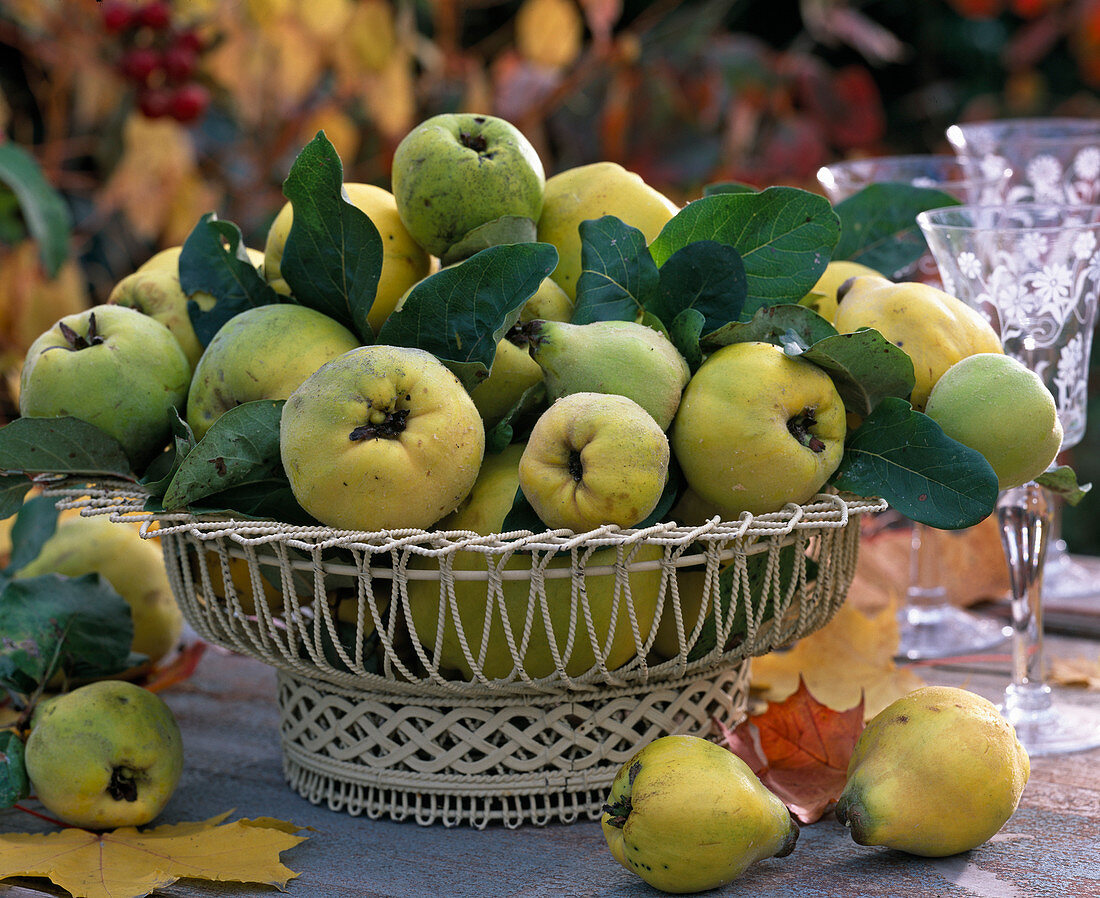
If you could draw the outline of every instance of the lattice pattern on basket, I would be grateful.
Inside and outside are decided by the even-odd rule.
[[[572,696],[489,697],[474,701],[450,698],[410,702],[401,694],[364,694],[286,673],[278,675],[285,773],[293,788],[311,801],[353,814],[449,825],[502,823],[509,826],[598,818],[615,774],[640,746],[669,733],[709,734],[715,716],[733,725],[744,717],[748,689],[747,662],[693,678]]]
[[[765,653],[823,626],[840,605],[855,571],[860,514],[883,509],[884,503],[822,494],[809,504],[732,522],[713,520],[694,528],[666,523],[635,531],[608,527],[585,534],[516,532],[485,537],[465,532],[400,531],[370,534],[261,521],[147,514],[146,535],[161,537],[170,580],[185,615],[201,637],[300,675],[340,685],[435,696],[552,693],[667,681]],[[71,489],[69,503],[119,519],[140,516],[141,495],[82,486]]]

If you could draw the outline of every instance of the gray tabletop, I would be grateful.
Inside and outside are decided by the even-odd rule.
[[[274,670],[261,663],[211,646],[193,677],[163,694],[180,721],[187,759],[182,781],[158,823],[204,819],[234,808],[236,817],[272,816],[313,828],[305,842],[283,853],[283,862],[301,875],[288,884],[288,894],[302,898],[353,896],[475,898],[575,898],[653,896],[660,894],[619,866],[607,851],[598,822],[505,829],[446,828],[355,817],[312,804],[287,787],[282,775]],[[804,828],[794,854],[757,863],[740,879],[708,894],[716,896],[951,896],[987,898],[1100,897],[1100,750],[1073,755],[1036,759],[1018,812],[992,841],[968,853],[944,859],[915,858],[892,850],[856,846],[832,816]],[[964,686],[996,699],[1008,677],[1006,663],[981,666],[940,666],[919,671],[926,681]],[[184,879],[155,893],[166,896],[255,895],[276,894],[274,887],[218,884]],[[0,882],[0,898],[66,894],[39,880]],[[1098,643],[1058,637],[1047,640],[1050,654],[1096,655]],[[27,814],[0,811],[0,831],[31,831],[38,825]],[[1098,694],[1066,689],[1059,698],[1100,705]]]

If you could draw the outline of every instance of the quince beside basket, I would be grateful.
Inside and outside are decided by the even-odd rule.
[[[142,512],[145,496],[131,483],[50,489],[68,505],[118,520],[144,519],[143,536],[160,538],[170,581],[187,620],[203,639],[276,667],[284,773],[291,787],[310,800],[354,815],[478,826],[597,819],[617,769],[640,747],[663,734],[709,732],[714,715],[735,723],[748,711],[748,659],[788,644],[823,626],[841,605],[854,574],[862,515],[884,510],[886,502],[824,494],[779,512],[690,527],[668,523],[628,531],[609,526],[586,533],[517,531],[484,537],[465,532],[400,531],[365,533],[251,520]]]

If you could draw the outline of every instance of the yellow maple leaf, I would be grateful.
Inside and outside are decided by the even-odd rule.
[[[781,702],[797,690],[800,676],[817,699],[835,710],[845,710],[857,704],[863,695],[865,716],[868,720],[896,699],[923,685],[923,681],[910,670],[898,668],[893,659],[898,647],[899,636],[895,601],[873,616],[865,614],[846,602],[826,626],[801,640],[790,651],[774,652],[752,659],[751,668],[752,688],[770,702]]]
[[[1100,690],[1100,657],[1091,660],[1083,657],[1067,658],[1054,657],[1050,659],[1048,680],[1053,684],[1065,686],[1083,687],[1092,690]]]
[[[281,888],[298,874],[281,864],[279,854],[307,838],[294,834],[299,827],[267,817],[222,824],[231,811],[205,821],[163,825],[143,832],[131,826],[100,834],[73,827],[50,833],[0,835],[0,879],[16,876],[46,877],[78,898],[139,898],[181,878],[270,884]]]

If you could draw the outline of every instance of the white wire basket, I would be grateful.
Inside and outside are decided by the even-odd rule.
[[[143,520],[142,535],[160,538],[170,582],[186,619],[203,639],[268,663],[277,669],[284,770],[290,786],[310,800],[347,813],[448,825],[523,824],[598,818],[617,769],[641,746],[668,733],[708,734],[715,716],[732,726],[747,713],[749,659],[787,645],[825,625],[842,603],[855,571],[862,515],[884,510],[885,502],[824,494],[776,513],[688,526],[665,523],[628,531],[609,526],[586,533],[517,531],[484,537],[468,532],[395,531],[366,533],[264,521],[144,512],[145,497],[133,484],[106,483],[52,486],[64,504],[120,521]]]

